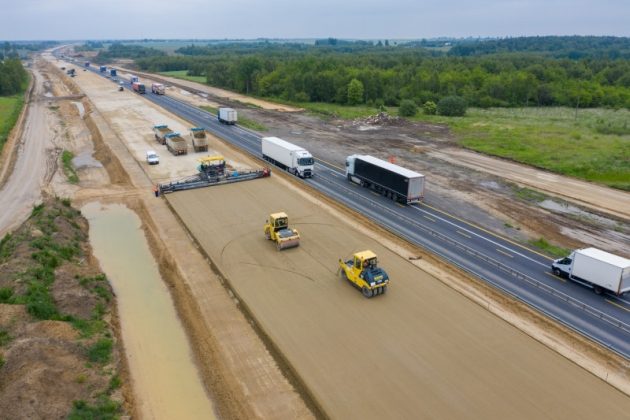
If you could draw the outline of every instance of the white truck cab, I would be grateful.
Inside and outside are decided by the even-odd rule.
[[[159,157],[155,151],[151,150],[150,150],[146,152],[146,160],[149,165],[159,164]]]

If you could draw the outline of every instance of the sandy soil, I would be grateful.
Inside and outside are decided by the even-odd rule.
[[[41,200],[41,190],[51,179],[56,169],[56,163],[59,151],[55,148],[62,131],[55,125],[57,121],[52,114],[54,105],[52,101],[48,101],[44,94],[51,94],[50,86],[40,66],[36,65],[33,69],[34,84],[33,99],[29,106],[22,135],[19,141],[17,155],[12,172],[0,191],[0,237],[22,223],[28,216],[34,204]]]
[[[438,151],[434,150],[428,151],[428,155],[462,166],[496,175],[521,185],[532,187],[561,197],[575,203],[586,206],[596,211],[607,213],[629,220],[630,216],[630,193],[555,174],[520,164],[496,158],[465,150],[453,148],[444,148]]]
[[[158,75],[135,71],[127,69],[121,69],[126,72],[141,76],[149,80],[155,80],[160,82],[167,83],[173,86],[177,86],[203,92],[220,99],[254,105],[263,109],[284,112],[297,112],[302,111],[302,109],[289,106],[251,97],[227,90],[189,81],[162,75]]]
[[[194,247],[188,234],[176,220],[164,200],[155,200],[151,192],[151,184],[164,177],[193,173],[197,157],[189,155],[176,158],[165,154],[159,166],[150,167],[145,164],[143,154],[147,147],[157,148],[150,128],[156,120],[174,126],[187,127],[186,123],[152,105],[131,93],[113,91],[111,83],[86,72],[82,72],[69,83],[77,83],[90,99],[89,108],[94,110],[86,119],[96,146],[97,154],[106,167],[111,180],[120,184],[118,189],[86,188],[77,192],[76,199],[82,202],[99,198],[112,202],[124,202],[138,213],[163,278],[168,283],[180,316],[193,343],[193,348],[204,380],[217,406],[220,418],[312,418],[311,412],[265,347],[222,284],[221,275],[213,271],[207,261]],[[132,111],[135,118],[125,122],[125,114]],[[215,151],[220,152],[228,148],[218,143]],[[227,160],[235,165],[240,163]]]
[[[262,328],[277,345],[328,414],[334,418],[565,418],[618,417],[630,408],[629,398],[486,311],[369,238],[323,211],[321,207],[302,199],[274,177],[264,180],[172,194],[167,198],[259,322]],[[374,249],[393,280],[390,292],[381,298],[368,300],[338,277],[336,260],[364,248]],[[303,239],[299,248],[281,252],[263,238],[261,228],[267,214],[279,210],[278,203],[288,213]]]

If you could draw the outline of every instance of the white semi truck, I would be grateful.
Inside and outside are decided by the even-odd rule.
[[[236,124],[237,120],[237,111],[231,108],[220,107],[217,113],[217,117],[220,122],[224,124],[232,125]]]
[[[313,176],[314,172],[314,158],[309,152],[301,147],[275,137],[263,137],[261,141],[262,147],[262,154],[264,159],[289,172],[302,178],[309,178]]]
[[[425,176],[421,174],[392,163],[367,155],[351,155],[346,158],[346,175],[349,181],[356,183],[364,187],[372,189],[376,192],[401,203],[408,204],[420,202],[424,198]]]
[[[567,278],[591,288],[598,294],[608,291],[617,295],[621,295],[630,290],[630,260],[595,248],[586,248],[573,251],[569,256],[555,260],[552,264],[551,269],[555,275]]]

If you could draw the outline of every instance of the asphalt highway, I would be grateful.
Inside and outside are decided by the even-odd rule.
[[[630,298],[607,295],[596,295],[591,289],[555,276],[550,271],[551,259],[525,247],[426,204],[403,206],[348,181],[343,168],[320,160],[316,156],[315,177],[300,181],[367,217],[377,224],[414,244],[424,248],[574,330],[630,360]],[[211,133],[255,156],[262,159],[260,134],[237,126],[222,125],[213,114],[165,95],[152,94],[148,85],[146,98],[199,127],[203,127]],[[130,89],[129,82],[119,77],[126,89]],[[88,69],[98,74],[99,69],[92,66]],[[308,150],[308,142],[300,145]],[[431,182],[430,174],[426,174],[427,182]]]

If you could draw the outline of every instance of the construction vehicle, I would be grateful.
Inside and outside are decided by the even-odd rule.
[[[174,132],[170,129],[169,129],[167,125],[157,125],[153,127],[153,129],[156,141],[158,141],[160,144],[165,145],[166,143],[166,136]]]
[[[286,213],[282,212],[270,214],[269,218],[266,222],[264,228],[264,232],[266,239],[274,241],[278,250],[281,250],[299,246],[300,240],[300,236],[297,230],[288,227],[288,217]]]
[[[208,142],[205,130],[204,128],[196,127],[190,129],[191,133],[191,139],[194,151],[197,152],[208,152]]]
[[[226,162],[223,156],[215,155],[217,156],[210,156],[198,159],[200,164],[197,168],[199,174],[176,181],[159,185],[159,193],[169,193],[178,191],[211,186],[256,179],[270,176],[272,171],[268,168],[263,168],[258,170],[248,171],[243,171],[231,170],[227,167]]]
[[[175,156],[179,155],[183,155],[187,154],[188,148],[186,141],[178,132],[173,132],[165,135],[166,145],[167,149]]]
[[[376,254],[369,250],[354,253],[352,259],[345,261],[338,259],[342,277],[344,277],[352,284],[359,289],[367,299],[380,294],[384,294],[387,290],[389,279],[388,275],[382,268],[378,267],[378,263]]]

